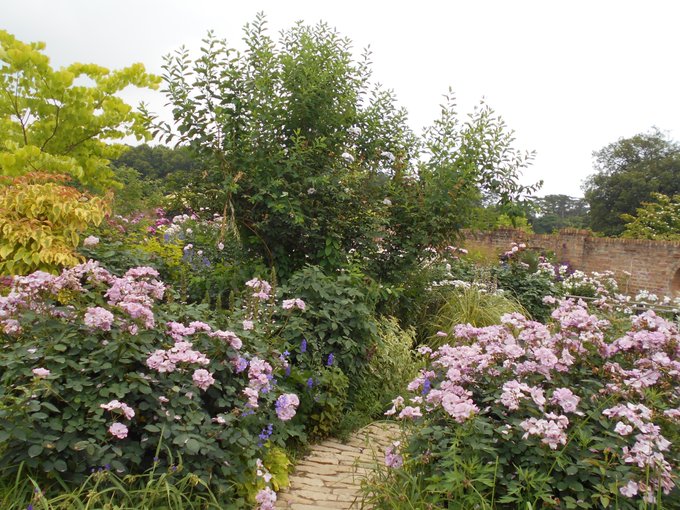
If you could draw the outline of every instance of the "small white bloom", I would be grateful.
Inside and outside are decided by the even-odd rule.
[[[311,187],[307,190],[307,194],[311,195],[316,193],[316,189],[312,187]]]
[[[381,156],[386,159],[391,163],[395,161],[396,158],[395,157],[391,152],[385,151],[381,153]]]
[[[95,246],[99,243],[100,239],[94,236],[89,236],[83,240],[83,246],[88,247]]]
[[[354,162],[354,157],[350,154],[348,152],[344,152],[341,156],[346,162],[351,164],[352,163]]]
[[[222,251],[224,248],[224,244],[221,242],[219,242],[217,246],[218,250]]]
[[[388,198],[386,198],[383,200],[383,204],[387,206],[391,206],[392,204],[391,200]]]

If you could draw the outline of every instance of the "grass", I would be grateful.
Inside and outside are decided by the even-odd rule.
[[[502,315],[515,312],[526,315],[526,311],[519,302],[508,296],[483,290],[475,286],[471,286],[467,288],[461,288],[451,291],[446,298],[445,302],[439,311],[434,321],[433,334],[428,343],[433,349],[450,341],[449,337],[437,337],[435,331],[443,331],[452,336],[455,326],[459,324],[470,324],[476,327],[484,327],[499,324]]]
[[[21,466],[13,476],[4,476],[0,472],[0,509],[5,510],[221,510],[243,507],[234,502],[219,501],[205,482],[193,474],[189,473],[180,476],[177,471],[152,468],[146,474],[121,476],[107,470],[96,471],[77,487],[69,486],[58,478],[48,487],[40,487],[35,479]]]

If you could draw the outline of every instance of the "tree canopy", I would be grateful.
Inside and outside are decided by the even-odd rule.
[[[564,228],[585,228],[587,224],[588,203],[583,199],[561,194],[554,194],[533,198],[534,211],[530,216],[530,223],[533,229],[537,233],[551,233],[556,230]]]
[[[590,208],[590,225],[593,230],[610,235],[620,235],[623,231],[625,222],[621,214],[634,215],[636,210],[642,203],[651,201],[653,192],[671,196],[680,192],[680,144],[670,139],[657,128],[650,132],[636,135],[630,138],[623,138],[594,153],[596,173],[588,178],[584,186],[585,198]]]
[[[114,184],[112,173],[108,166],[110,160],[121,155],[125,146],[113,142],[131,135],[141,139],[148,136],[143,116],[115,95],[128,86],[156,88],[160,79],[146,73],[143,64],[134,64],[121,70],[111,71],[98,65],[75,63],[58,70],[52,68],[48,58],[44,53],[45,43],[23,43],[4,30],[0,30],[0,175],[17,176],[36,171],[68,174],[87,187],[100,190]]]
[[[187,144],[200,156],[205,167],[184,192],[193,206],[218,209],[246,243],[263,251],[284,273],[307,263],[336,263],[355,249],[377,264],[389,264],[385,257],[415,253],[426,244],[452,237],[484,195],[499,203],[516,200],[535,188],[519,185],[518,173],[531,159],[531,155],[514,150],[512,133],[492,110],[482,103],[466,120],[458,116],[451,93],[442,106],[440,117],[421,139],[409,130],[406,111],[398,107],[393,92],[371,83],[370,53],[364,52],[358,60],[353,57],[351,42],[323,23],[311,27],[300,23],[281,33],[278,42],[269,37],[263,15],[244,29],[245,51],[239,52],[211,34],[205,40],[199,57],[193,60],[184,48],[165,58],[164,90],[173,109],[175,127],[157,123],[158,132],[170,140]]]

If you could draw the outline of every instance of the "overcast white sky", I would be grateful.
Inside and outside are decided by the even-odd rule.
[[[581,183],[592,171],[592,151],[623,137],[649,130],[653,125],[669,132],[672,138],[680,139],[679,34],[680,2],[672,0],[617,1],[601,0],[559,2],[546,0],[354,1],[253,0],[241,2],[210,0],[1,0],[0,26],[24,41],[46,41],[48,54],[56,67],[75,62],[91,62],[115,69],[139,61],[159,75],[162,56],[184,45],[196,49],[209,28],[240,48],[241,28],[260,11],[266,12],[273,35],[300,19],[312,24],[322,19],[353,40],[357,52],[369,44],[373,52],[374,79],[396,92],[400,104],[409,109],[411,126],[418,132],[437,116],[442,96],[451,85],[463,114],[482,98],[501,115],[515,132],[517,148],[536,150],[537,158],[522,179],[526,184],[543,178],[545,184],[540,194],[560,193],[581,196]],[[164,102],[159,93],[126,95],[134,105],[142,98],[158,112]]]

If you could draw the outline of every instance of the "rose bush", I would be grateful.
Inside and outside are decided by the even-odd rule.
[[[680,335],[676,326],[650,311],[633,317],[625,334],[610,336],[609,322],[591,314],[583,301],[563,300],[552,313],[552,322],[546,326],[514,313],[504,316],[501,325],[479,328],[463,325],[456,327],[456,343],[445,345],[433,352],[425,346],[420,351],[430,358],[428,365],[409,386],[410,398],[397,397],[388,413],[408,422],[410,435],[407,446],[390,450],[387,461],[393,466],[405,465],[400,470],[417,479],[425,501],[444,507],[452,500],[460,507],[512,508],[529,503],[535,508],[579,508],[606,507],[614,502],[617,508],[638,508],[638,503],[663,502],[663,508],[679,508],[678,469],[680,457],[678,425],[680,418]]]
[[[257,459],[265,459],[271,445],[283,445],[290,436],[304,437],[303,418],[295,419],[299,398],[290,388],[295,384],[287,376],[288,364],[263,336],[274,330],[273,324],[258,324],[278,314],[294,314],[297,310],[280,308],[268,283],[255,278],[247,283],[243,305],[230,316],[211,313],[205,305],[188,305],[175,302],[153,268],[136,267],[117,277],[93,261],[54,275],[41,272],[15,278],[0,294],[0,344],[4,350],[0,366],[0,464],[20,469],[21,464],[49,480],[57,477],[78,482],[93,470],[106,466],[120,473],[140,473],[152,466],[190,470],[229,500],[246,494],[256,478]]]

